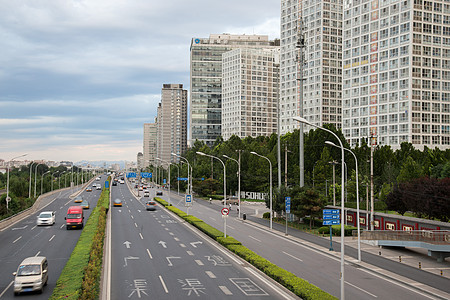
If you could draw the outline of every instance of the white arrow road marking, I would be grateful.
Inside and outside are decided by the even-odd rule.
[[[196,244],[197,245],[198,244],[202,244],[202,242],[200,241],[196,241],[198,242],[193,242],[189,243],[193,246],[191,247],[197,248]]]
[[[12,230],[19,230],[24,229],[28,227],[28,225],[26,225],[23,227],[12,228]]]
[[[169,262],[168,266],[173,266],[173,265],[170,259],[181,259],[181,257],[166,257],[167,261]]]
[[[159,241],[158,244],[160,244],[163,248],[167,248],[166,244],[167,243],[163,241]]]
[[[126,248],[130,248],[131,242],[127,241],[126,240],[123,244],[127,245],[126,246]]]
[[[140,257],[136,257],[128,256],[130,257],[125,257],[124,260],[125,262],[124,267],[128,266],[127,265],[127,260],[138,260],[139,258]]]

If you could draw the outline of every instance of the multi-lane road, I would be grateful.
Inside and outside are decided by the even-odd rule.
[[[155,192],[153,188],[149,197],[135,198],[124,183],[112,188],[112,199],[122,199],[123,207],[111,207],[111,271],[110,294],[112,299],[185,299],[190,297],[208,299],[223,299],[227,298],[242,299],[290,299],[298,298],[289,292],[275,284],[246,263],[225,251],[214,242],[159,206],[156,211],[145,211],[144,202],[153,198]]]
[[[33,299],[48,299],[51,295],[56,282],[60,275],[75,246],[82,231],[80,230],[66,230],[65,223],[65,217],[69,206],[76,205],[69,197],[71,193],[76,191],[68,189],[54,194],[45,198],[41,209],[35,213],[17,223],[10,226],[0,231],[0,266],[1,271],[0,276],[0,299],[14,299],[13,286],[13,282],[14,278],[12,273],[16,271],[18,266],[24,258],[34,256],[43,256],[47,257],[49,265],[49,276],[48,285],[45,286],[42,294],[32,293]],[[52,226],[36,226],[36,219],[41,211],[56,211],[56,223]],[[83,191],[81,194],[83,198],[89,201],[92,209],[85,210],[85,222],[86,222],[93,208],[97,203],[101,191],[93,188],[92,192]],[[104,185],[105,176],[104,175],[101,181],[95,181]]]

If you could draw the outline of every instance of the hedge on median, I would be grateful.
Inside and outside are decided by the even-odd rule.
[[[304,299],[312,299],[316,300],[329,299],[338,299],[305,280],[298,277],[292,273],[285,270],[277,266],[266,259],[260,256],[244,246],[238,241],[229,235],[225,238],[223,233],[200,219],[189,215],[179,209],[172,206],[168,206],[166,202],[160,198],[155,198],[155,200],[193,225],[208,235],[227,248],[241,257],[290,290],[298,296]]]
[[[103,189],[97,204],[86,223],[74,250],[64,268],[49,299],[53,300],[60,299],[98,299],[103,255],[103,245],[105,233],[107,208],[109,207],[109,189]]]

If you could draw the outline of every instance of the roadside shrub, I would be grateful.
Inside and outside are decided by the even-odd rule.
[[[263,214],[263,218],[268,219],[270,218],[270,212],[266,212]]]
[[[352,232],[357,229],[356,227],[345,225],[344,228],[344,236],[352,236]],[[340,236],[341,234],[341,225],[332,225],[332,234],[335,236]],[[328,234],[329,236],[329,226],[323,226],[319,228],[318,231],[321,234]]]
[[[227,236],[225,239],[222,235],[222,237],[218,237],[217,240],[219,243],[227,247],[229,245],[241,245],[241,242],[240,242],[234,238],[230,236]]]

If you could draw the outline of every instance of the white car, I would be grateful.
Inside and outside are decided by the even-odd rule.
[[[53,211],[43,211],[45,212],[41,212],[39,216],[37,218],[37,223],[36,223],[38,226],[43,225],[51,225],[55,224],[55,212]]]
[[[147,189],[144,193],[144,197],[149,197],[150,195],[149,191]]]
[[[96,188],[96,190],[101,190],[102,189],[101,185],[97,185]]]

